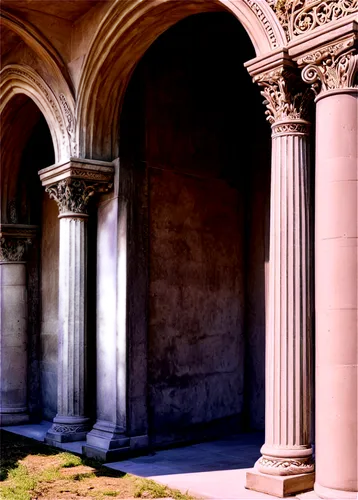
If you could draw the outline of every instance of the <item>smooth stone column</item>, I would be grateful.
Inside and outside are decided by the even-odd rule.
[[[298,61],[304,68],[302,74],[304,80],[313,85],[318,94],[316,101],[316,193],[315,248],[316,256],[315,281],[316,315],[316,478],[314,488],[319,497],[343,500],[358,498],[358,310],[358,126],[358,90],[355,86],[358,66],[357,43],[357,34],[355,31],[327,46],[318,47]]]
[[[262,456],[255,465],[254,471],[247,473],[247,488],[282,497],[311,489],[314,481],[311,438],[312,375],[311,342],[310,241],[309,220],[310,202],[309,179],[309,122],[298,117],[306,115],[294,106],[299,99],[290,80],[291,76],[280,73],[272,75],[265,75],[258,81],[266,87],[263,93],[269,103],[270,119],[272,126],[272,157],[269,278],[268,289],[266,336],[265,443],[261,449]]]
[[[0,252],[0,377],[1,382],[0,393],[0,426],[24,424],[29,421],[27,401],[27,373],[28,369],[27,348],[27,298],[26,265],[24,258],[27,243],[31,242],[29,238],[35,234],[35,227],[15,225],[1,225]]]
[[[70,158],[71,160],[61,165],[54,165],[39,172],[42,182],[50,196],[55,199],[59,207],[60,229],[59,278],[58,381],[58,403],[57,414],[53,421],[53,425],[46,435],[46,442],[53,444],[60,442],[83,441],[91,427],[86,412],[86,375],[87,347],[86,331],[87,275],[87,224],[89,199],[98,191],[106,191],[113,176],[113,166],[108,163]]]

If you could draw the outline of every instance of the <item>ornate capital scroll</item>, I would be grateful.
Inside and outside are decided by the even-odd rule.
[[[0,262],[19,262],[24,260],[27,248],[34,238],[37,230],[37,226],[14,224],[0,224]]]
[[[71,157],[70,161],[60,165],[54,165],[39,172],[42,183],[45,187],[46,192],[55,200],[59,208],[60,215],[70,214],[75,215],[86,215],[88,211],[90,199],[97,193],[106,192],[112,187],[114,168],[111,163],[91,160],[84,160]]]
[[[297,61],[300,67],[304,67],[302,71],[302,77],[305,82],[311,84],[312,88],[315,93],[344,88],[358,88],[357,78],[358,64],[358,57],[356,49],[356,39],[354,34],[348,37],[322,47],[306,54]]]
[[[332,22],[358,12],[358,0],[270,0],[266,0],[276,14],[286,34],[288,42],[295,37],[302,35],[328,23]]]
[[[293,70],[282,67],[281,68],[266,72],[255,76],[253,80],[264,89],[260,92],[264,98],[264,104],[268,108],[265,113],[270,124],[276,127],[280,126],[280,132],[288,132],[289,130],[304,133],[308,132],[309,107],[313,97],[310,89],[301,81]]]

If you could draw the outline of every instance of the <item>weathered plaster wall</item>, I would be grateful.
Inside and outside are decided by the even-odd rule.
[[[148,171],[149,235],[149,326],[148,335],[149,425],[157,441],[190,436],[189,426],[233,417],[238,430],[245,414],[247,427],[262,429],[264,420],[264,375],[265,291],[264,268],[269,186],[269,128],[265,121],[260,96],[241,64],[233,64],[234,57],[244,61],[250,58],[249,46],[238,23],[225,14],[193,16],[168,31],[150,48],[132,79],[144,82],[145,148],[141,153]],[[127,121],[127,128],[136,128],[133,119]],[[141,100],[139,84],[137,100]],[[143,147],[137,142],[137,151]]]
[[[41,370],[42,403],[44,418],[51,419],[55,416],[57,407],[57,359],[58,339],[57,335],[58,313],[58,268],[59,246],[59,230],[58,209],[56,203],[50,199],[47,193],[43,192],[42,209],[42,235],[41,258],[42,265],[41,272],[41,360],[40,364]]]

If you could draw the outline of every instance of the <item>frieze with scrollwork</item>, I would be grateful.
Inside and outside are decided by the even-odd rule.
[[[338,20],[349,15],[358,13],[358,0],[327,0],[323,1],[319,0],[266,0],[267,2],[275,12],[285,32],[288,41],[297,36],[302,35],[328,23]]]

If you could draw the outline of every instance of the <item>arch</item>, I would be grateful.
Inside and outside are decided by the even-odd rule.
[[[126,88],[135,66],[154,40],[168,28],[189,15],[202,12],[230,11],[242,24],[253,44],[258,57],[286,44],[285,34],[277,18],[267,3],[262,0],[132,0],[126,2],[116,0],[107,15],[102,21],[95,36],[85,62],[78,90],[78,117],[77,130],[80,146],[79,156],[110,160],[117,156],[118,112],[121,106]]]
[[[73,89],[72,82],[65,64],[55,49],[42,34],[29,23],[4,10],[0,10],[0,24],[17,34],[39,57],[43,63],[49,66],[56,79],[59,83],[60,88],[64,91],[68,88],[71,95],[73,95]]]
[[[74,136],[74,127],[73,102],[69,104],[64,94],[60,94],[59,101],[53,92],[43,79],[31,67],[22,65],[12,64],[6,66],[0,73],[1,82],[0,87],[1,102],[0,109],[0,116],[3,116],[4,110],[12,97],[18,94],[25,94],[33,100],[45,117],[51,133],[55,152],[55,157],[56,163],[67,158],[71,155],[75,155]]]

